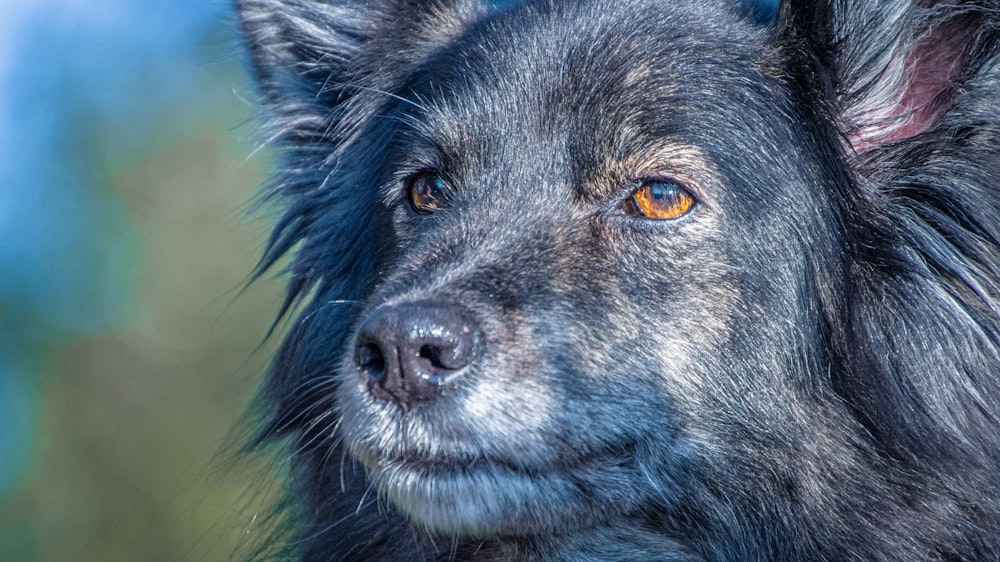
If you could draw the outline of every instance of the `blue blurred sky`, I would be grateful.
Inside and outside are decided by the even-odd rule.
[[[130,146],[156,144],[147,136],[161,134],[153,125],[171,106],[192,104],[197,74],[213,70],[198,49],[214,30],[225,28],[229,12],[228,2],[209,0],[0,0],[0,163],[0,454],[0,499],[11,490],[29,452],[36,390],[46,350],[69,337],[111,327],[127,306],[140,259],[123,206],[106,190],[100,168],[91,161],[95,154],[128,156]],[[96,120],[112,132],[113,146],[98,152],[92,143],[109,141],[87,137]]]

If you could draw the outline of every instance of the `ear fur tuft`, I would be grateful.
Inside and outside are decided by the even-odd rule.
[[[968,2],[954,1],[935,2],[887,0],[860,3],[847,0],[816,2],[789,0],[782,4],[782,24],[788,37],[798,45],[806,45],[813,58],[804,64],[813,67],[818,84],[826,85],[815,93],[830,100],[841,131],[854,151],[864,153],[894,142],[912,138],[935,128],[954,100],[957,90],[975,71],[976,62],[983,60],[983,48],[997,52],[998,33],[985,14],[995,13],[1000,7],[995,1]]]

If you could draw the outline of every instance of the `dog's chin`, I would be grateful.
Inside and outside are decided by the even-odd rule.
[[[416,525],[437,533],[484,538],[558,532],[569,528],[586,526],[627,510],[641,498],[637,490],[624,488],[619,484],[635,477],[628,465],[608,458],[581,460],[571,468],[562,463],[556,468],[527,470],[510,463],[498,461],[405,457],[389,458],[360,453],[359,458],[366,468],[369,480],[379,492]]]

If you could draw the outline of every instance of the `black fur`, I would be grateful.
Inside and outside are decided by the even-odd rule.
[[[1000,1],[786,0],[773,20],[751,2],[699,0],[530,0],[492,3],[481,0],[237,0],[254,69],[266,101],[269,138],[283,148],[284,162],[265,198],[284,207],[260,270],[294,249],[286,310],[303,305],[267,376],[258,404],[265,418],[256,446],[287,437],[289,530],[272,554],[307,560],[998,560],[1000,544]],[[476,351],[454,380],[416,392],[365,375],[363,320],[412,304],[429,303],[476,332]],[[698,201],[689,213],[669,221],[636,216],[632,195],[651,181],[681,187]],[[445,182],[440,210],[415,213],[405,191],[428,172]]]

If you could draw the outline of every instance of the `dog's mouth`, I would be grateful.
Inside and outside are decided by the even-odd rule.
[[[353,455],[367,467],[371,468],[380,465],[396,467],[405,470],[425,473],[431,476],[439,474],[465,474],[483,470],[499,471],[531,477],[553,472],[564,473],[596,466],[612,466],[630,463],[633,456],[628,452],[630,447],[620,444],[613,447],[605,447],[585,453],[566,454],[552,459],[543,459],[515,458],[517,453],[512,453],[509,458],[497,455],[445,454],[437,454],[420,451],[402,451],[384,452],[357,446],[351,448]]]
[[[384,454],[362,449],[352,451],[365,467],[369,479],[381,495],[390,501],[414,522],[435,532],[480,537],[536,533],[540,530],[556,530],[594,518],[596,513],[611,516],[629,509],[642,494],[633,489],[624,489],[622,483],[634,480],[641,471],[632,455],[628,454],[619,446],[581,455],[567,455],[554,462],[529,464],[523,461],[500,457],[431,455],[415,452]],[[604,511],[592,509],[595,504],[615,506]]]
[[[560,459],[559,461],[546,464],[539,463],[531,465],[521,462],[501,457],[432,455],[416,452],[409,452],[390,454],[380,454],[375,452],[354,450],[354,454],[365,466],[370,468],[379,465],[396,467],[397,469],[424,473],[429,476],[453,474],[468,474],[483,470],[522,475],[528,477],[535,477],[550,473],[565,473],[597,466],[605,467],[628,463],[629,455],[619,447],[614,451],[606,450]]]
[[[400,470],[423,473],[429,476],[453,474],[466,474],[481,470],[503,471],[513,474],[521,474],[528,475],[537,474],[541,471],[528,469],[515,463],[502,459],[471,458],[453,457],[437,457],[412,453],[408,454],[381,457],[372,455],[358,456],[366,466],[371,467],[377,465],[393,466]]]

